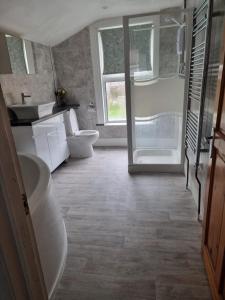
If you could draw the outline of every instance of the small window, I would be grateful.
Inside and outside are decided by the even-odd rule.
[[[106,94],[107,115],[107,118],[108,122],[117,122],[126,121],[126,105],[125,86],[125,82],[123,81],[107,81],[105,82]]]
[[[124,60],[123,37],[123,29],[121,26],[114,28],[106,28],[99,31],[99,44],[100,54],[101,78],[103,94],[104,108],[104,118],[106,123],[119,122],[126,122],[126,102],[125,91],[124,68]]]
[[[104,120],[104,123],[122,123],[126,122],[126,107],[125,84],[124,49],[124,40],[122,23],[113,25],[109,21],[109,25],[107,28],[107,23],[97,29],[98,53],[99,57],[96,59],[99,61],[100,73],[101,78],[99,78],[97,85],[102,94],[102,107],[100,108],[101,114],[99,119]],[[136,81],[148,80],[154,78],[156,68],[155,63],[153,58],[155,53],[154,49],[155,45],[155,35],[153,23],[147,22],[143,22],[139,24],[130,24],[130,31],[131,48],[130,57],[130,76]]]

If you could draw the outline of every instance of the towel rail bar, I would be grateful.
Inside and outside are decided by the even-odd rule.
[[[202,130],[204,114],[204,109],[206,85],[206,74],[208,67],[209,51],[211,27],[212,11],[213,0],[203,0],[201,5],[193,11],[193,26],[189,73],[186,80],[188,81],[187,104],[186,134],[185,139],[185,156],[187,160],[187,175],[186,188],[188,188],[189,180],[189,174],[190,158],[194,159],[193,163],[195,167],[195,178],[198,185],[198,219],[201,211],[201,183],[198,177],[198,173],[202,138]],[[194,108],[195,112],[192,111],[193,100],[195,104]],[[191,157],[188,156],[191,152]]]

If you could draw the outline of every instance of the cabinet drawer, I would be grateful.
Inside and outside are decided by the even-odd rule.
[[[32,127],[33,137],[35,141],[37,154],[48,164],[51,171],[52,171],[64,161],[69,156],[69,152],[67,142],[63,114],[61,114],[50,118],[46,120],[33,125]]]
[[[41,135],[34,137],[34,140],[36,148],[36,152],[37,156],[41,158],[48,166],[51,172],[53,169],[53,167],[50,154],[48,141],[45,135],[41,136]]]
[[[40,122],[36,124],[32,125],[33,135],[33,136],[46,135],[53,131],[54,131],[57,126],[64,126],[64,121],[63,114],[59,114],[61,115],[54,116],[46,120]]]

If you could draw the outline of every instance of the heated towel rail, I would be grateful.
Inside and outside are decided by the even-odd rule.
[[[186,80],[188,80],[187,105],[186,125],[185,146],[185,154],[187,161],[187,177],[186,186],[188,189],[189,179],[189,170],[190,160],[192,160],[195,168],[195,177],[198,184],[198,217],[200,216],[201,206],[201,183],[198,177],[198,173],[202,141],[202,130],[206,88],[207,74],[208,65],[211,27],[212,11],[212,0],[204,0],[200,6],[193,11],[193,25],[189,73]]]

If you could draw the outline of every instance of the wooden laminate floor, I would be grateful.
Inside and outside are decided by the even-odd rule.
[[[185,190],[185,178],[180,175],[129,175],[127,171],[127,154],[125,149],[97,149],[93,158],[78,160],[71,160],[66,164],[62,165],[53,175],[57,196],[64,218],[68,234],[68,256],[64,273],[55,295],[55,300],[175,300],[205,300],[211,299],[206,276],[200,252],[201,236],[201,228],[196,219],[196,208],[191,193]]]

